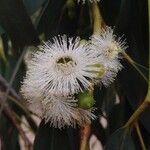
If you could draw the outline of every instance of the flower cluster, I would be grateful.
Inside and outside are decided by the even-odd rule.
[[[27,63],[27,72],[22,85],[21,90],[22,94],[28,101],[30,105],[28,106],[36,113],[44,118],[46,122],[50,122],[51,125],[55,127],[61,128],[65,126],[76,126],[76,124],[80,125],[84,123],[91,122],[91,120],[95,118],[93,111],[94,110],[90,104],[86,107],[82,107],[83,104],[82,99],[86,100],[85,96],[76,96],[87,91],[92,91],[95,84],[103,84],[107,86],[113,81],[118,72],[122,67],[119,61],[119,54],[125,47],[121,40],[117,40],[111,28],[108,27],[99,35],[92,36],[88,42],[82,41],[79,37],[75,38],[68,38],[66,35],[55,37],[50,41],[46,42],[41,46],[39,46],[39,51],[38,51],[32,55],[32,59]],[[91,95],[87,95],[89,100],[89,96],[93,99],[92,95]]]

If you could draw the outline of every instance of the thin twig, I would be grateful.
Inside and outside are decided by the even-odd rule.
[[[139,140],[141,144],[142,150],[146,150],[146,147],[141,133],[138,122],[135,123],[135,128],[138,136],[139,138]]]
[[[0,90],[2,91],[6,91],[7,88],[8,90],[9,84],[4,78],[3,78],[1,74],[0,75]],[[12,87],[11,86],[9,91],[10,95],[11,95],[15,98],[20,99],[20,98]]]
[[[15,79],[17,73],[19,69],[23,59],[26,52],[26,51],[25,47],[20,57],[19,58],[19,59],[15,67],[12,75],[10,79],[9,84],[6,90],[6,93],[4,97],[3,102],[1,105],[0,112],[0,116],[1,118],[1,114],[5,105],[6,101],[10,91],[12,84]]]
[[[25,133],[20,125],[20,124],[17,120],[15,116],[15,114],[11,108],[6,104],[5,103],[3,110],[4,113],[7,117],[12,123],[13,125],[18,131],[20,135],[24,141],[25,146],[26,150],[32,150],[32,145]],[[3,100],[1,98],[0,100],[1,104],[3,104]]]
[[[134,124],[136,120],[137,122],[137,120],[143,111],[150,106],[150,103],[149,102],[145,100],[144,102],[143,100],[143,102],[132,115],[124,126],[125,127],[127,128],[131,126],[132,124],[133,126],[133,122]]]
[[[145,76],[141,70],[137,67],[136,63],[128,54],[123,51],[122,52],[122,53],[125,58],[136,70],[143,78],[148,84],[148,80],[146,76],[145,78]]]
[[[30,115],[30,113],[22,103],[21,104],[22,99],[11,86],[10,88],[9,95],[7,97],[11,100],[18,106],[19,106],[19,107],[22,111],[22,112],[26,118],[28,122],[32,128],[32,129],[35,133],[37,129],[37,126],[35,122]],[[6,90],[7,88],[8,90],[9,84],[0,74],[0,90],[5,92]]]

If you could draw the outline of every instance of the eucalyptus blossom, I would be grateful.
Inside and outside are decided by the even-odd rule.
[[[92,50],[97,52],[97,57],[99,57],[99,63],[103,64],[105,67],[105,73],[102,79],[101,80],[103,84],[107,86],[112,82],[113,82],[118,72],[118,71],[122,69],[122,66],[120,62],[121,57],[121,53],[127,48],[125,41],[122,40],[122,38],[117,38],[117,37],[114,33],[113,29],[110,27],[106,26],[105,29],[103,29],[101,33],[94,35],[90,38],[91,45],[90,46]]]
[[[44,112],[43,117],[43,119],[44,117],[46,122],[50,122],[50,125],[57,128],[62,128],[68,126],[76,127],[76,125],[81,125],[85,123],[91,123],[91,120],[95,119],[95,116],[92,111],[94,110],[92,109],[87,109],[85,110],[79,107],[78,107],[77,103],[78,99],[77,101],[73,96],[66,96],[68,97],[60,96],[54,96],[51,95],[42,100],[42,105]]]
[[[49,41],[44,43],[43,45],[39,47],[39,51],[37,53],[33,54],[33,58],[28,64],[26,76],[24,80],[24,84],[27,86],[30,85],[29,89],[35,88],[35,85],[37,90],[42,91],[44,88],[44,92],[50,93],[53,94],[60,94],[65,95],[77,93],[81,91],[91,89],[92,85],[93,87],[93,81],[95,77],[96,79],[97,74],[92,72],[97,68],[89,67],[94,64],[97,63],[97,58],[95,54],[88,48],[87,43],[80,42],[80,38],[69,38],[68,39],[66,35],[63,36],[55,37],[53,38],[53,42]],[[31,84],[32,81],[32,86]]]

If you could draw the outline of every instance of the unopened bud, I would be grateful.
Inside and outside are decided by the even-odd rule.
[[[88,109],[92,108],[94,104],[94,100],[92,92],[88,91],[83,92],[85,93],[79,93],[78,96],[78,106],[84,109]]]

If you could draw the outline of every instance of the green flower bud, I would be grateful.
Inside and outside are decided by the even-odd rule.
[[[91,92],[87,91],[83,92],[85,93],[79,93],[78,96],[78,106],[81,108],[85,109],[89,109],[93,107],[95,100],[94,102],[93,94]]]
[[[102,78],[106,71],[106,69],[104,65],[102,64],[96,64],[88,66],[92,69],[91,70],[90,72],[95,73],[97,76],[97,78]]]

